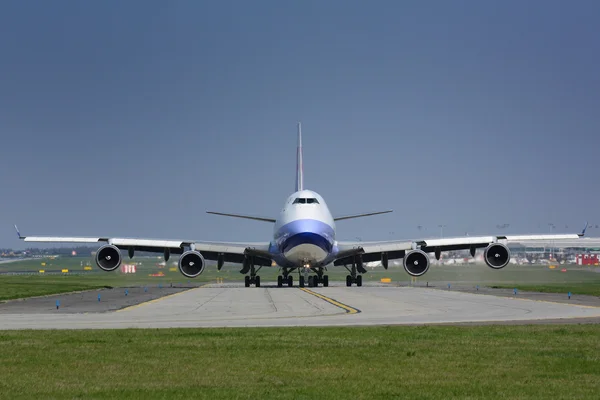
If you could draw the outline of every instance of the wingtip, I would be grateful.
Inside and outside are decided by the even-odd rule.
[[[585,236],[586,231],[588,227],[588,222],[586,221],[585,225],[582,231],[579,235],[581,237]]]
[[[14,227],[16,231],[17,235],[19,239],[23,239],[24,238],[21,234],[16,224],[14,224]]]

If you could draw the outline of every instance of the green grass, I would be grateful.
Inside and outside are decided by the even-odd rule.
[[[126,258],[123,262],[141,262],[137,274],[123,274],[119,272],[106,272],[99,270],[90,257],[65,257],[52,260],[48,259],[22,261],[6,264],[0,264],[0,272],[23,271],[32,271],[33,275],[0,275],[0,301],[10,299],[106,287],[150,285],[157,284],[177,284],[189,282],[198,283],[216,282],[217,278],[222,278],[226,282],[243,282],[243,275],[239,273],[240,265],[225,266],[220,272],[214,266],[207,266],[202,275],[194,279],[187,279],[177,271],[170,271],[177,263],[176,257],[170,260],[165,268],[159,268],[158,263],[162,261],[162,257],[136,257],[130,261]],[[550,269],[546,266],[518,266],[510,265],[501,270],[494,270],[484,265],[465,265],[439,266],[433,265],[425,276],[419,278],[416,283],[434,282],[442,286],[446,283],[515,288],[522,290],[540,290],[564,292],[570,291],[575,294],[588,294],[600,296],[600,274],[587,267],[567,266],[567,272],[562,272],[558,269]],[[391,267],[387,270],[380,267],[369,270],[362,278],[366,281],[378,281],[382,278],[391,278],[393,284],[411,284],[411,277],[400,267]],[[279,269],[264,267],[259,273],[264,284],[275,283]],[[334,267],[328,271],[331,281],[343,281],[348,272],[342,267]],[[36,274],[41,267],[46,270],[69,269],[69,274]],[[92,265],[93,270],[89,273],[83,270],[84,265]],[[164,273],[164,277],[154,277],[149,275],[160,271]],[[298,275],[294,275],[295,283]],[[43,261],[46,265],[40,266]]]
[[[83,276],[73,276],[69,277],[57,276],[2,276],[0,279],[0,301],[5,300],[70,292],[95,289],[105,287],[110,285],[103,285],[92,280],[87,279]]]
[[[157,264],[160,260],[155,257],[137,257],[132,261],[141,262],[137,274],[124,274],[117,271],[109,272],[100,271],[90,258],[68,258],[46,259],[21,261],[7,264],[0,264],[0,272],[31,271],[31,275],[0,275],[0,301],[18,298],[37,296],[108,287],[168,284],[182,284],[192,280],[185,277],[177,271],[169,271],[173,266],[171,260],[167,267],[159,268]],[[199,277],[193,280],[194,283],[216,282],[216,277],[223,277],[230,280],[244,277],[235,269],[228,267],[220,272],[213,268],[209,268]],[[64,274],[38,273],[41,268],[47,271],[62,269],[68,269],[69,273]],[[92,271],[84,271],[84,265],[92,265]],[[161,277],[149,276],[161,271],[165,275]],[[125,264],[129,260],[124,260]],[[42,266],[43,261],[46,265]]]
[[[0,331],[0,399],[54,398],[101,399],[105,398],[234,399],[270,398],[299,399],[364,399],[368,398],[471,399],[597,399],[600,392],[600,325],[580,325],[558,326],[537,325],[533,326],[313,328],[178,329],[82,331]]]
[[[573,294],[598,296],[600,298],[600,282],[594,281],[596,282],[577,282],[534,285],[494,285],[494,287],[503,288],[516,288],[522,291],[527,291],[549,293],[566,293],[570,292]]]

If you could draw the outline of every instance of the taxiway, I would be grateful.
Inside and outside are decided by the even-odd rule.
[[[123,328],[220,327],[325,326],[424,324],[505,323],[576,321],[600,321],[600,305],[596,298],[569,302],[564,299],[553,301],[551,296],[527,298],[527,293],[512,297],[507,293],[496,295],[438,288],[367,286],[359,287],[331,286],[327,288],[281,288],[273,287],[247,288],[234,284],[224,285],[215,284],[192,288],[164,288],[162,297],[139,290],[131,292],[131,297],[125,296],[118,290],[119,295],[105,297],[102,302],[93,301],[98,292],[86,292],[91,300],[77,301],[77,296],[84,298],[83,294],[74,294],[71,300],[72,306],[54,309],[52,297],[9,302],[0,305],[0,329],[90,329]]]

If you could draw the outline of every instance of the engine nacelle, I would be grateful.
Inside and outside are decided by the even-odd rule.
[[[424,274],[428,271],[430,264],[429,257],[426,253],[421,250],[411,250],[405,254],[403,260],[403,264],[404,268],[409,275],[414,276],[420,276]]]
[[[178,262],[178,266],[181,273],[185,276],[190,278],[194,278],[198,276],[202,273],[204,269],[206,264],[202,254],[197,251],[191,250],[183,253],[180,257]]]
[[[493,243],[486,248],[484,252],[484,259],[486,264],[490,267],[494,269],[500,269],[505,267],[509,263],[511,256],[510,251],[506,245],[499,243]]]
[[[108,271],[113,271],[119,267],[121,263],[122,259],[120,251],[115,245],[107,244],[98,249],[96,253],[96,263],[101,270]]]

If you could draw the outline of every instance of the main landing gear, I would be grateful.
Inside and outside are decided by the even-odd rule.
[[[289,270],[286,268],[282,268],[283,275],[279,275],[277,278],[277,286],[282,288],[284,284],[287,284],[288,288],[293,286],[293,276],[289,274],[293,271],[293,269]]]
[[[245,275],[245,287],[251,287],[249,286],[253,284],[257,287],[260,287],[260,276],[256,275],[252,277],[247,275],[246,277]]]
[[[239,272],[246,274],[250,271],[250,276],[246,275],[245,278],[245,287],[250,287],[253,283],[256,287],[260,287],[260,276],[257,275],[257,272],[263,267],[259,267],[257,270],[255,267],[249,260],[245,260],[242,270]]]
[[[329,287],[329,276],[324,274],[324,267],[312,268],[308,264],[301,268],[281,268],[282,274],[277,277],[277,286],[282,288],[285,284],[289,287],[293,287],[293,277],[291,274],[294,270],[298,269],[299,277],[299,287],[303,288],[307,285],[309,287],[318,287],[320,283],[324,287]],[[245,274],[250,274],[245,276],[245,287],[250,287],[251,285],[255,285],[255,287],[260,287],[261,283],[260,276],[257,275],[258,271],[263,267],[256,268],[248,257],[244,262],[243,267],[240,273]],[[362,282],[361,277],[358,276],[359,281],[358,286],[361,286]],[[314,271],[315,275],[308,275]]]
[[[344,266],[349,272],[351,274],[346,276],[346,286],[349,287],[353,284],[357,284],[355,285],[359,287],[362,286],[362,275],[358,275],[358,272],[362,273],[366,273],[366,271],[362,265],[362,259],[359,258],[357,261],[356,257],[353,261],[351,269],[344,265]]]
[[[346,277],[346,286],[349,287],[354,283],[357,285],[355,286],[362,286],[362,277],[363,276],[359,275],[354,276],[348,275]]]

